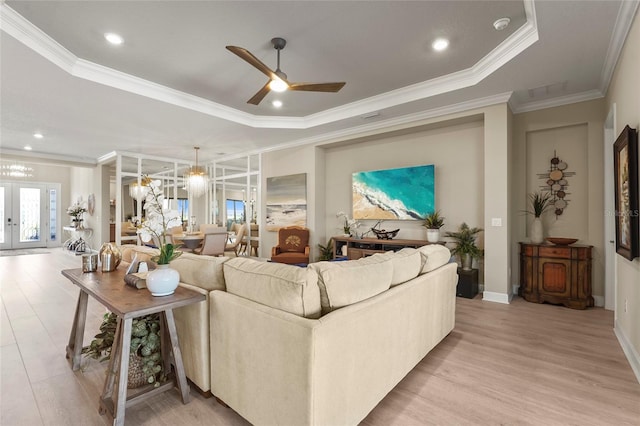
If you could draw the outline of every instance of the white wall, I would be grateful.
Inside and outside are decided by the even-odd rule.
[[[612,79],[606,100],[608,112],[615,103],[617,128],[613,130],[617,136],[626,125],[640,130],[640,19],[637,12],[633,24],[629,33]],[[640,258],[630,261],[620,256],[616,256],[616,320],[615,329],[621,343],[639,381],[640,381]]]

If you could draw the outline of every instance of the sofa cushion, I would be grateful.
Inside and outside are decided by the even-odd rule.
[[[320,289],[320,298],[323,315],[331,311],[372,297],[389,289],[393,275],[393,264],[388,256],[372,256],[352,261],[334,262],[321,262],[309,264],[309,268],[318,272],[318,285]]]
[[[184,252],[181,256],[171,262],[170,267],[178,271],[180,275],[180,282],[195,286],[209,291],[216,290],[226,290],[222,266],[229,258],[223,257],[201,256]],[[134,258],[138,261],[147,261],[153,269],[155,263],[150,260],[151,256],[158,255],[158,249],[151,248],[144,246],[128,245],[124,245],[120,247],[123,262],[131,263]]]
[[[234,258],[223,264],[223,268],[227,292],[278,309],[300,316],[308,318],[318,318],[321,312],[317,273],[311,269],[284,264],[260,261],[246,258]]]
[[[423,264],[421,274],[427,273],[448,263],[451,258],[450,250],[445,246],[437,244],[432,244],[423,246],[418,249],[422,256]]]
[[[391,259],[393,267],[393,274],[391,283],[391,287],[408,281],[418,276],[422,268],[422,257],[419,251],[413,248],[404,248],[397,252],[384,253]]]
[[[203,256],[190,253],[184,253],[170,263],[171,267],[179,272],[180,276],[180,282],[192,285],[209,291],[216,290],[226,290],[225,281],[223,271],[223,264],[230,259],[226,257]]]

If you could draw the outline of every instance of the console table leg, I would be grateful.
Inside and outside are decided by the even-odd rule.
[[[118,355],[117,363],[119,372],[118,380],[117,395],[114,406],[114,426],[124,426],[125,411],[127,394],[128,372],[131,336],[132,324],[132,318],[127,318],[122,321],[122,325],[119,339],[114,342],[115,345],[114,350],[116,350]]]
[[[86,319],[88,299],[88,293],[80,289],[73,323],[68,344],[66,350],[66,358],[71,360],[72,371],[77,371],[81,365],[81,355]]]
[[[103,408],[107,409],[104,401],[113,396],[116,375],[118,372],[118,365],[116,361],[119,356],[119,345],[113,344],[107,370],[107,374],[100,402],[100,414],[104,413]],[[116,328],[114,335],[114,342],[120,342],[122,330],[122,321],[117,317]]]
[[[183,403],[186,404],[190,401],[190,389],[186,379],[186,376],[183,364],[174,317],[172,309],[168,309],[164,311],[164,313],[166,319],[166,323],[170,338],[171,346],[171,350],[174,359],[175,367],[176,384],[181,393]]]

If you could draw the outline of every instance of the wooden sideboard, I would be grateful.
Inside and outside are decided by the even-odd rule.
[[[581,309],[594,306],[594,300],[592,296],[592,245],[571,245],[565,246],[546,244],[535,244],[520,242],[520,284],[519,295],[529,302],[561,304],[570,308]]]
[[[355,238],[349,237],[333,236],[333,258],[344,258],[341,251],[343,246],[347,246],[347,259],[353,260],[379,253],[389,251],[397,251],[406,247],[417,248],[425,245],[434,244],[445,244],[445,242],[432,243],[425,240],[419,240],[397,239],[388,240],[373,238]]]

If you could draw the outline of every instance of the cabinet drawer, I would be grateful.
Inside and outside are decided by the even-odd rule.
[[[563,258],[565,259],[570,258],[571,248],[567,247],[539,247],[539,257]]]

